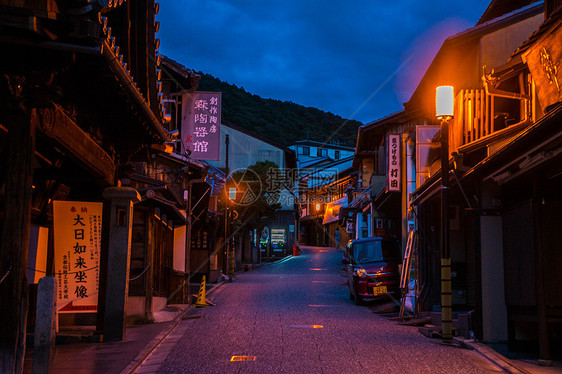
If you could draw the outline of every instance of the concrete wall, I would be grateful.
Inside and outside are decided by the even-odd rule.
[[[480,42],[480,57],[479,66],[486,65],[488,74],[492,68],[503,65],[507,62],[507,60],[518,47],[524,41],[533,33],[544,20],[544,14],[540,14],[512,25],[506,27],[492,33],[483,36]]]
[[[429,154],[433,137],[440,131],[440,126],[430,125],[432,126],[420,125],[416,127],[416,168],[415,166],[416,174],[415,178],[416,184],[416,188],[419,188],[430,176],[430,166],[431,160],[427,159]]]
[[[145,312],[146,298],[143,296],[128,296],[127,311],[126,309],[128,323],[133,323],[138,320],[142,320],[145,316]],[[151,314],[152,314],[165,308],[167,304],[167,299],[163,297],[153,297]]]
[[[313,159],[318,158],[317,151],[318,147],[310,145],[293,145],[289,147],[289,148],[295,151],[297,155],[298,162],[308,161]],[[343,150],[339,149],[339,157],[337,159],[341,159],[355,155],[353,150]],[[336,151],[337,149],[330,148],[330,145],[326,145],[323,149],[327,149],[327,157],[336,160]],[[308,156],[303,154],[303,147],[308,147],[310,151]]]
[[[220,168],[225,168],[226,152],[225,140],[228,133],[230,142],[229,149],[229,166],[230,172],[240,169],[245,169],[249,166],[259,161],[271,161],[275,163],[281,168],[285,168],[284,152],[283,150],[263,141],[241,132],[223,125],[221,128],[221,138],[220,161],[208,161],[210,165]]]

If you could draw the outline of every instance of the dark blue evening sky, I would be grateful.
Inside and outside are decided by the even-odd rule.
[[[291,0],[266,2],[253,0],[177,0],[160,1],[160,12],[157,18],[161,24],[158,36],[161,40],[160,52],[189,68],[207,73],[262,97],[283,100],[317,108],[366,123],[398,111],[409,98],[445,38],[463,30],[474,26],[489,4],[490,0],[455,1],[445,0],[428,1],[410,0],[383,1],[377,0],[325,1]]]

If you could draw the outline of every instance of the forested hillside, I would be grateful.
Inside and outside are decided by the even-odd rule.
[[[222,119],[226,124],[230,123],[253,132],[265,138],[285,146],[289,146],[297,140],[303,140],[308,139],[322,142],[331,141],[339,141],[341,145],[354,147],[358,128],[363,123],[353,120],[348,121],[339,116],[315,108],[302,106],[291,102],[262,98],[234,85],[222,81],[210,75],[199,72],[201,78],[198,91],[222,91]]]

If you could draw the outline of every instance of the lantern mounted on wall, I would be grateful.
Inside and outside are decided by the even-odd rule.
[[[453,86],[439,86],[436,90],[436,117],[441,120],[449,120],[453,118],[454,112],[454,91]]]

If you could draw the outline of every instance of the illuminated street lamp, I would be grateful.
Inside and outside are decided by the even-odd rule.
[[[320,213],[321,205],[320,203],[316,203],[315,207],[316,209],[316,218],[318,221],[318,226],[316,229],[316,243],[319,247],[320,245],[320,234],[321,236],[320,228],[318,227],[322,227],[322,223],[320,217]]]
[[[452,342],[452,308],[451,273],[451,259],[449,245],[449,225],[447,192],[448,188],[449,166],[448,123],[453,117],[454,103],[454,90],[452,86],[439,86],[436,90],[436,116],[441,122],[441,292],[442,314],[442,338],[444,342]]]
[[[448,121],[448,120],[452,119],[454,112],[454,90],[452,86],[439,86],[436,90],[436,115],[438,119],[444,120]]]
[[[230,187],[229,190],[229,199],[231,200],[235,200],[236,198],[236,192],[237,192],[235,187]]]

